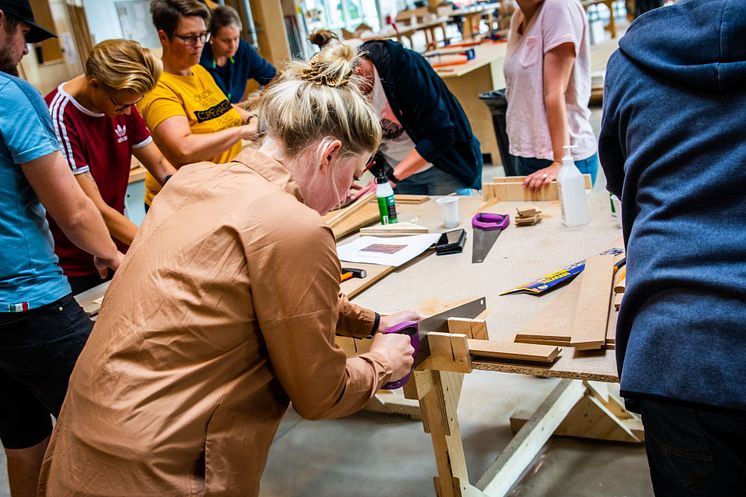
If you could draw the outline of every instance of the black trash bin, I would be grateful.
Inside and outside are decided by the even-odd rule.
[[[487,105],[491,112],[493,124],[500,156],[506,176],[518,176],[517,171],[509,153],[509,141],[506,128],[506,122],[507,100],[505,94],[505,89],[486,92],[482,93],[478,96]]]

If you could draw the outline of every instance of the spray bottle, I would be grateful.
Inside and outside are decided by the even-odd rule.
[[[376,193],[379,211],[380,221],[381,224],[394,224],[398,222],[395,203],[394,193],[388,179],[385,175],[380,175],[376,177]]]
[[[562,160],[562,167],[557,179],[561,208],[561,219],[563,224],[568,227],[583,225],[589,222],[586,194],[585,191],[585,181],[583,176],[575,165],[571,153],[573,146],[564,146],[566,153]]]

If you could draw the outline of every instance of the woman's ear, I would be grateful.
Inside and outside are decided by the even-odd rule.
[[[340,155],[342,147],[341,141],[337,139],[334,139],[330,141],[324,141],[322,147],[322,152],[320,166],[320,170],[322,173],[328,171],[331,167],[332,162]]]

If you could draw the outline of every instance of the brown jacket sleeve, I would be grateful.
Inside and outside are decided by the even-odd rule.
[[[275,375],[289,396],[299,414],[308,419],[332,418],[347,415],[361,409],[393,372],[382,355],[374,352],[347,359],[344,352],[334,344],[334,337],[340,314],[339,281],[339,263],[332,233],[316,214],[292,199],[297,205],[271,205],[272,214],[263,214],[262,226],[252,226],[251,243],[246,249],[253,306]],[[343,313],[353,326],[365,328],[367,312],[347,302]],[[257,236],[256,230],[268,231]]]
[[[374,323],[376,323],[374,311],[358,306],[350,302],[346,295],[339,293],[338,307],[339,309],[339,318],[337,325],[336,333],[339,335],[357,338],[366,338],[372,334]]]

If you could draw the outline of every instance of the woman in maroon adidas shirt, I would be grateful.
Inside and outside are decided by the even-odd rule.
[[[163,156],[153,142],[144,121],[134,105],[154,87],[162,71],[161,62],[151,51],[130,40],[108,40],[95,45],[85,63],[85,73],[59,86],[44,98],[48,104],[61,149],[84,192],[92,199],[100,211],[112,237],[123,252],[131,244],[138,227],[123,215],[132,154],[136,157],[162,185],[176,170]],[[102,282],[90,256],[70,242],[50,218],[49,220],[55,242],[55,251],[75,295]]]

